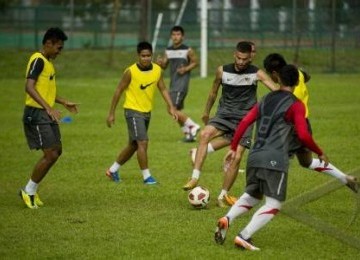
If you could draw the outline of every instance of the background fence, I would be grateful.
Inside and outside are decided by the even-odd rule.
[[[320,9],[288,8],[275,8],[257,9],[245,7],[219,8],[210,9],[208,15],[208,39],[209,53],[219,51],[227,50],[234,47],[239,40],[244,39],[254,41],[259,49],[266,48],[292,52],[296,60],[300,51],[304,58],[312,59],[315,54],[323,53],[328,58],[324,63],[324,70],[347,72],[359,71],[360,65],[360,6],[353,8],[324,8]],[[66,45],[67,49],[109,48],[111,44],[111,32],[113,8],[105,5],[94,8],[83,6],[75,6],[71,9],[67,6],[48,6],[41,5],[32,7],[13,6],[3,11],[0,17],[0,48],[36,49],[40,46],[44,31],[51,26],[61,26],[70,37]],[[140,22],[142,13],[141,7],[121,6],[116,23],[117,27],[113,47],[124,50],[133,49],[140,38],[139,33],[143,28]],[[148,40],[151,41],[158,13],[164,13],[161,28],[157,42],[157,49],[164,49],[169,41],[169,30],[174,24],[180,7],[172,9],[160,10],[151,10],[147,23]],[[186,42],[196,50],[200,47],[200,10],[194,1],[189,1],[181,23],[186,31]]]

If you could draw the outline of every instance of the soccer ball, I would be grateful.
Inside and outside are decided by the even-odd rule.
[[[209,202],[210,200],[210,194],[208,189],[204,187],[200,186],[197,186],[190,191],[188,195],[188,199],[191,205],[196,208],[198,209],[205,208]]]

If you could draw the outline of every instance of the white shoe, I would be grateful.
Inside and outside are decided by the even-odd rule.
[[[196,124],[189,127],[189,129],[191,131],[189,131],[191,135],[194,139],[196,139],[196,135],[197,135],[200,129],[200,126]]]

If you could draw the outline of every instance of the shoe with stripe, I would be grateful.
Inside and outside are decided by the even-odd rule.
[[[215,242],[218,244],[222,245],[224,242],[226,237],[226,233],[229,228],[229,221],[228,217],[223,217],[218,220],[216,230],[214,236]]]
[[[252,251],[258,251],[261,249],[255,246],[254,246],[251,240],[251,238],[247,239],[245,239],[239,234],[240,235],[236,236],[234,242],[236,247],[243,249],[249,250]]]

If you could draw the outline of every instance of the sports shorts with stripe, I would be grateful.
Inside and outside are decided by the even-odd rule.
[[[184,102],[187,95],[187,93],[185,92],[174,91],[170,91],[170,97],[172,101],[173,104],[177,110],[182,110],[184,107]]]
[[[208,124],[223,132],[223,137],[229,140],[231,140],[233,137],[239,122],[239,119],[228,118],[224,118],[217,116],[215,116],[209,120]],[[252,135],[253,125],[248,128],[239,142],[241,145],[248,149],[250,149],[251,145]]]
[[[61,135],[58,123],[52,120],[45,110],[43,109],[27,106],[25,106],[24,111],[23,118],[23,122],[24,130],[28,145],[30,149],[46,149],[51,148],[55,146],[61,146]]]
[[[151,117],[151,112],[147,112],[147,113],[137,111],[130,109],[124,109],[125,118],[127,123],[128,128],[129,140],[132,141],[141,141],[148,140],[147,130],[148,130],[149,125]]]
[[[284,172],[262,168],[250,167],[246,171],[246,187],[245,192],[254,197],[259,198],[263,195],[276,199],[280,201],[285,201],[286,197],[287,183],[287,179],[288,173]]]

